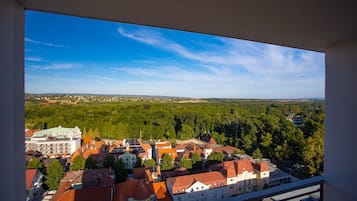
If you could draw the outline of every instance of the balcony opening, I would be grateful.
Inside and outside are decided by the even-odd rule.
[[[324,63],[324,55],[320,53],[273,45],[216,36],[122,23],[118,23],[30,11],[26,11],[25,57],[25,128],[31,130],[59,127],[68,128],[79,128],[83,136],[94,138],[83,148],[84,138],[81,142],[82,150],[86,149],[100,153],[101,147],[89,148],[97,142],[103,142],[110,152],[111,145],[117,141],[137,139],[152,146],[157,141],[169,141],[175,153],[166,152],[172,159],[173,168],[184,166],[184,161],[174,159],[179,156],[190,158],[192,153],[202,148],[201,160],[212,161],[212,164],[203,163],[189,168],[189,174],[199,174],[220,162],[250,158],[255,162],[241,170],[241,175],[248,178],[240,188],[233,188],[232,195],[240,194],[246,190],[268,188],[323,174],[324,130],[324,84],[325,80]],[[70,143],[64,143],[66,148],[65,156],[58,156],[65,171],[70,171],[70,159],[74,152]],[[187,157],[177,152],[179,145],[190,142],[193,138],[209,144],[188,147],[190,153]],[[39,157],[42,163],[49,158],[56,158],[54,151],[62,152],[63,143],[57,149],[55,143]],[[262,171],[261,175],[256,175],[261,161],[269,164],[269,173]],[[101,163],[95,167],[103,167],[109,151],[105,151],[106,156],[92,155],[93,159],[100,158]],[[133,159],[128,156],[125,168],[134,166]],[[124,153],[126,149],[119,144],[115,149]],[[136,156],[143,152],[140,148],[135,148]],[[32,143],[27,143],[29,150],[36,146]],[[134,175],[134,170],[129,170],[129,177]],[[259,183],[261,179],[268,176],[267,181]],[[220,182],[222,186],[226,186],[226,181]],[[155,159],[164,158],[164,154]],[[85,194],[78,191],[78,196]],[[184,192],[176,196],[180,198]],[[221,195],[222,199],[229,196]],[[254,174],[256,179],[250,178]],[[155,154],[155,145],[152,149]]]

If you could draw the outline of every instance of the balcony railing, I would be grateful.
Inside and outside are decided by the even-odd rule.
[[[266,201],[275,200],[288,200],[292,199],[299,198],[303,199],[303,197],[319,192],[319,200],[323,200],[323,183],[324,181],[322,176],[319,176],[311,178],[302,180],[295,182],[282,185],[262,190],[245,194],[240,195],[226,199],[225,201],[249,201],[268,200]]]

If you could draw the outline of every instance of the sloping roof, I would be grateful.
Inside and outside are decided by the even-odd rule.
[[[239,160],[237,161],[238,169],[238,174],[242,174],[244,171],[253,172],[254,172],[254,170],[251,160],[247,159],[241,159],[243,160]]]
[[[154,194],[153,186],[152,183],[146,182],[142,180],[134,179],[130,180],[128,180],[124,182],[116,184],[115,188],[116,192],[115,191],[114,201],[126,201],[130,198],[132,198],[136,200],[143,200],[148,198],[152,195]]]
[[[226,185],[226,178],[219,172],[206,172],[204,173],[194,174],[169,178],[166,180],[171,184],[172,188],[181,188],[186,189],[190,187],[193,184],[198,181],[206,185],[210,185],[210,188],[213,188],[221,186],[221,184]]]
[[[155,145],[156,147],[160,147],[171,146],[171,143],[167,141],[163,141],[165,142],[156,142]]]
[[[170,154],[170,155],[173,160],[177,157],[177,153],[175,148],[172,148],[168,149],[158,149],[158,156],[160,160],[162,158],[164,154]]]
[[[217,144],[214,138],[212,137],[211,137],[208,142],[210,144]]]
[[[32,186],[33,182],[33,181],[38,170],[39,169],[26,169],[26,190],[30,190]]]
[[[228,154],[229,155],[231,155],[235,150],[238,151],[239,151],[239,149],[231,146],[220,146],[222,147],[217,147],[213,148],[213,151],[216,152],[224,152]]]
[[[154,192],[158,201],[172,201],[172,199],[169,194],[168,190],[167,190],[165,182],[155,182],[157,183],[153,183],[153,186]]]
[[[58,196],[52,198],[52,201],[112,201],[112,195],[111,190],[112,192],[112,187],[110,186],[104,186],[100,187],[97,187],[81,189],[77,190],[71,189],[66,191],[62,193]]]
[[[93,169],[79,170],[67,172],[65,176],[61,179],[61,183],[65,182],[69,182],[72,184],[81,183],[84,188],[89,187],[98,186],[102,186],[113,185],[115,182],[115,174],[113,170],[111,169],[103,168],[99,168],[101,169]]]
[[[133,172],[135,180],[136,179],[145,179],[146,175],[145,177],[146,173],[146,169],[145,167],[141,167],[139,168],[134,168]]]
[[[254,164],[254,168],[259,171],[261,172],[265,171],[269,171],[269,167],[267,163],[262,161],[261,162],[257,162]]]

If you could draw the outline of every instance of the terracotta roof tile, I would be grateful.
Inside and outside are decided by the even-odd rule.
[[[221,187],[219,186],[226,185],[226,178],[219,172],[206,172],[204,173],[194,174],[176,177],[166,179],[171,184],[173,193],[177,195],[176,190],[178,190],[178,193],[182,192],[183,190],[188,188],[197,181],[198,181],[207,185],[210,185],[210,188]]]
[[[33,181],[38,170],[39,169],[26,169],[26,190],[30,190],[32,186]]]
[[[172,201],[172,199],[169,194],[168,190],[167,190],[165,182],[155,182],[157,183],[153,183],[153,186],[154,192],[156,196],[158,201]]]
[[[136,200],[143,200],[149,198],[151,194],[152,196],[154,193],[153,187],[152,183],[141,180],[135,179],[131,179],[133,180],[127,180],[126,182],[118,183],[115,188],[116,190],[115,194],[114,201],[125,201],[129,199],[130,198],[132,198]]]
[[[175,148],[170,148],[172,149],[158,149],[158,156],[160,160],[162,158],[164,154],[170,154],[170,155],[173,160],[177,157],[177,153]]]
[[[210,144],[217,144],[214,138],[212,137],[211,137],[208,142]]]
[[[238,167],[238,174],[242,174],[244,171],[253,172],[254,172],[254,169],[252,163],[250,159],[241,159],[243,160],[239,160],[237,161]]]
[[[134,168],[133,172],[135,180],[136,179],[145,179],[146,171],[145,167],[140,167],[142,168]]]
[[[261,172],[265,171],[269,171],[269,167],[267,163],[262,161],[263,162],[259,162],[255,163],[255,166],[254,164],[255,169]]]
[[[97,187],[81,189],[77,190],[71,189],[64,192],[58,197],[55,198],[55,200],[52,197],[52,201],[108,201],[112,201],[112,187],[110,186],[103,186],[101,187]]]

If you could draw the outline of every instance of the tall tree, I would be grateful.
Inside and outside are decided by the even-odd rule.
[[[115,172],[116,178],[116,182],[122,182],[126,181],[128,174],[127,170],[126,170],[124,162],[123,163],[122,159],[118,159],[120,160],[116,160],[114,164],[114,168],[113,168]]]
[[[34,157],[28,162],[27,169],[36,169],[43,168],[43,164],[42,163],[38,158]]]
[[[165,171],[168,170],[172,170],[174,167],[173,161],[170,155],[168,154],[164,154],[164,155],[161,162],[161,170]]]
[[[142,158],[141,157],[137,157],[136,159],[135,168],[142,167],[143,165]]]
[[[153,159],[149,159],[145,161],[144,165],[146,168],[150,168],[155,166],[156,164],[155,160]]]
[[[323,134],[319,132],[315,132],[313,135],[306,140],[306,144],[303,151],[303,159],[305,164],[307,168],[307,175],[310,176],[319,175],[322,173],[323,169],[324,149],[324,145]]]
[[[64,174],[64,171],[62,166],[59,162],[59,161],[55,159],[52,163],[50,163],[46,169],[45,184],[48,186],[49,190],[56,190],[59,186],[60,181],[62,178]]]
[[[252,155],[254,159],[261,159],[263,156],[259,148],[257,148],[253,153]]]
[[[115,159],[114,158],[112,155],[108,155],[104,160],[103,165],[105,168],[112,167],[110,168],[114,168]]]
[[[192,169],[192,160],[188,158],[183,157],[183,159],[182,157],[179,163],[180,167],[182,167],[188,169]]]
[[[71,163],[70,169],[71,171],[80,170],[84,170],[86,161],[81,155],[79,155],[75,157],[72,164]]]
[[[88,157],[85,161],[85,168],[91,169],[95,169],[96,167],[96,162],[92,157]]]
[[[194,152],[193,154],[192,152],[191,159],[193,164],[197,164],[196,163],[201,161],[202,160],[200,154],[196,152]]]

